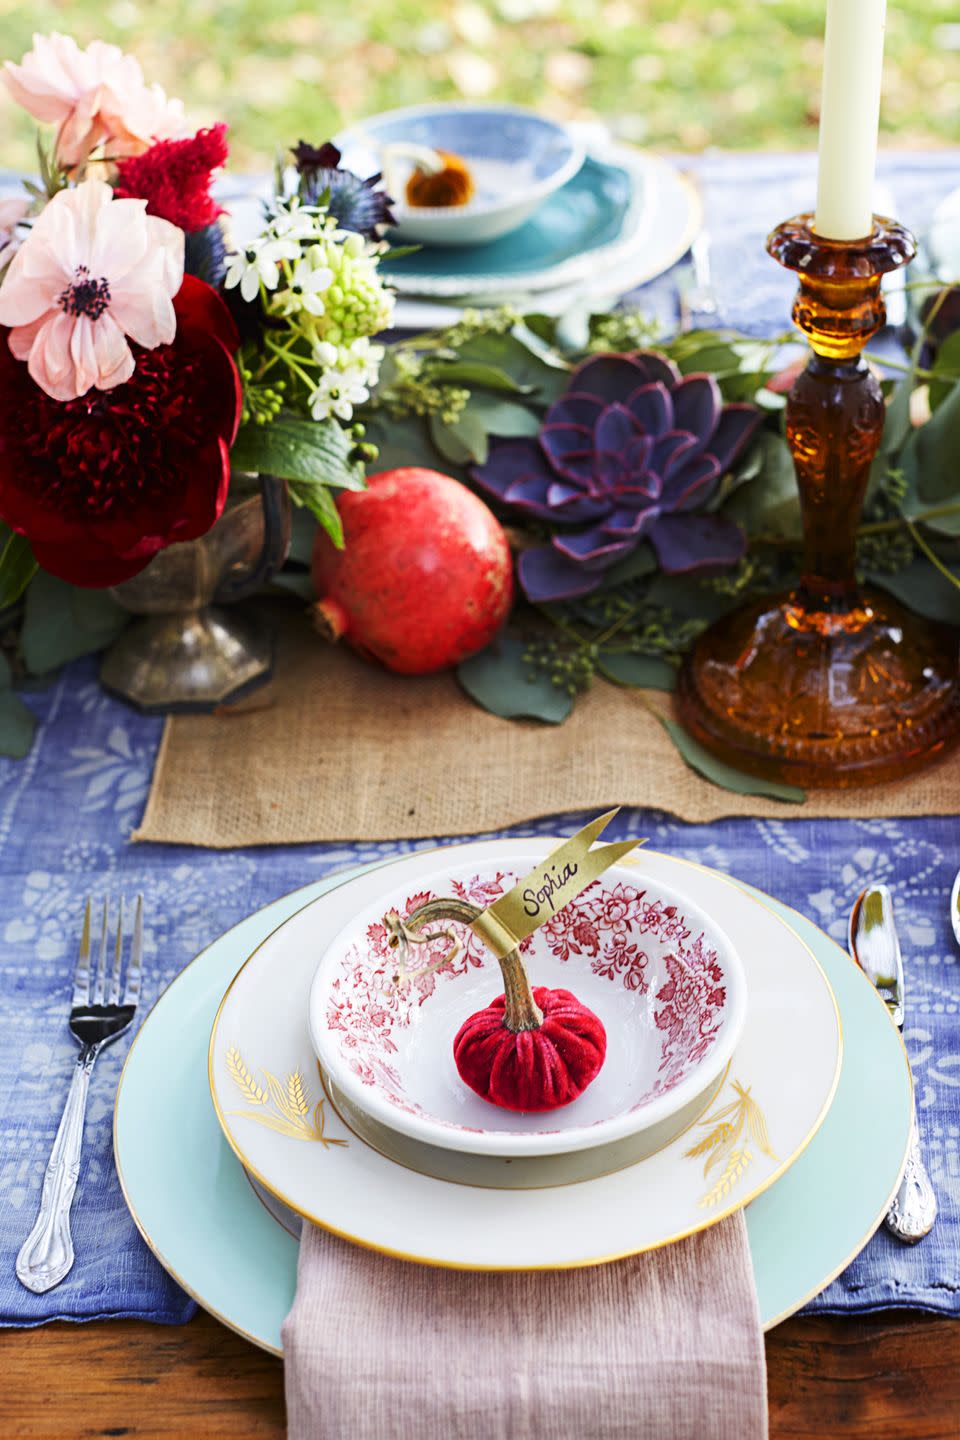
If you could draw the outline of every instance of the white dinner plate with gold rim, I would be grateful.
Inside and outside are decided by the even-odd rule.
[[[417,882],[437,869],[435,854],[419,852],[349,882],[305,907],[292,922],[298,943],[285,946],[280,967],[272,943],[259,945],[226,992],[212,1032],[209,1055],[210,1091],[225,1137],[249,1173],[296,1213],[358,1244],[420,1263],[468,1269],[566,1268],[596,1264],[664,1245],[710,1225],[761,1194],[803,1152],[827,1113],[839,1076],[842,1046],[838,1011],[830,985],[809,948],[777,916],[718,875],[685,867],[668,856],[644,851],[632,868],[639,885],[645,878],[691,895],[729,937],[742,958],[749,995],[748,1017],[724,1088],[692,1130],[639,1164],[571,1186],[512,1190],[453,1185],[394,1163],[345,1127],[320,1089],[307,1027],[307,1000],[323,942],[380,895]],[[493,840],[457,846],[457,858],[482,873],[527,862],[538,848],[529,840]],[[551,846],[542,844],[535,858],[544,859]]]
[[[160,1263],[209,1312],[257,1346],[281,1354],[281,1325],[295,1297],[297,1241],[274,1217],[298,1225],[300,1220],[270,1197],[273,1214],[264,1208],[220,1130],[212,1105],[197,1101],[206,1092],[210,1030],[225,988],[256,945],[293,912],[352,877],[354,873],[321,879],[268,905],[235,925],[196,957],[158,999],[131,1046],[118,1089],[114,1121],[114,1149],[120,1183],[135,1224]],[[841,948],[810,921],[773,898],[750,890],[809,944],[828,975],[841,1010],[845,1051],[837,1093],[822,1127],[791,1169],[745,1210],[762,1325],[769,1330],[812,1298],[851,1262],[881,1222],[903,1171],[910,1129],[912,1089],[902,1042],[878,993]]]

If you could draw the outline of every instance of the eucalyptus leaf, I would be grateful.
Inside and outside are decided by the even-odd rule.
[[[317,530],[317,519],[310,511],[299,507],[291,512],[291,540],[287,560],[305,566],[310,566]]]
[[[588,304],[582,303],[572,307],[557,320],[553,339],[561,349],[577,354],[586,350],[591,337],[591,308]]]
[[[22,759],[27,755],[32,747],[37,721],[33,713],[13,691],[2,691],[0,695],[0,755],[15,759]]]
[[[909,435],[911,430],[910,411],[910,400],[913,388],[911,376],[906,376],[895,385],[886,407],[884,428],[881,445],[881,454],[892,456],[899,452]]]
[[[717,759],[687,732],[680,724],[669,717],[657,714],[657,719],[670,737],[687,766],[715,785],[732,793],[747,795],[760,795],[791,803],[804,803],[807,794],[801,789],[790,785],[745,774]]]
[[[555,347],[557,343],[558,321],[557,317],[538,312],[524,314],[524,323],[527,329],[536,335],[538,339],[548,346]]]
[[[960,626],[960,574],[957,575],[957,585],[953,585],[924,557],[919,557],[897,573],[869,572],[867,579],[892,594],[910,609],[925,618]]]
[[[457,677],[463,689],[481,707],[502,718],[525,718],[536,719],[552,724],[560,724],[570,713],[573,707],[573,697],[553,684],[548,675],[533,670],[523,662],[524,644],[518,637],[504,632],[488,648],[457,666]]]
[[[533,411],[518,403],[495,399],[489,396],[473,394],[465,410],[480,419],[487,434],[502,437],[532,437],[539,433],[541,420]]]
[[[518,394],[530,393],[534,387],[520,384],[499,367],[479,362],[458,361],[450,363],[443,363],[436,368],[436,379],[443,384],[457,382],[468,387],[477,387],[505,393]]]
[[[536,355],[548,366],[556,369],[563,375],[569,374],[570,368],[569,362],[549,343],[544,341],[539,334],[522,320],[513,326],[511,334],[529,350]]]
[[[624,686],[671,691],[675,689],[677,672],[675,667],[661,657],[628,653],[608,654],[604,653],[598,663],[600,671],[607,679]]]
[[[312,421],[284,414],[262,426],[249,422],[241,427],[231,451],[231,463],[237,469],[275,476],[302,485],[319,485],[356,490],[364,489],[364,474],[362,465],[352,458],[356,447],[353,439],[336,420]]]
[[[27,539],[0,522],[0,610],[14,604],[20,597],[36,573],[38,567]]]
[[[688,359],[700,353],[722,345],[729,348],[730,336],[724,331],[705,329],[693,329],[680,331],[662,347],[663,352],[679,363],[680,359]]]
[[[469,406],[454,421],[448,424],[435,414],[430,416],[429,423],[430,434],[435,446],[445,458],[458,465],[485,464],[489,451],[487,428],[480,413]]]
[[[548,405],[567,388],[569,369],[562,362],[546,361],[542,355],[552,353],[533,332],[523,327],[521,339],[516,333],[478,335],[468,340],[460,348],[461,360],[488,364],[507,373],[518,386],[527,388],[534,394],[539,405]]]
[[[35,715],[11,689],[11,669],[6,657],[0,654],[0,754],[15,759],[23,758],[31,749],[37,723]]]
[[[688,575],[667,575],[660,573],[652,581],[646,593],[646,599],[649,604],[663,607],[681,619],[699,619],[710,623],[727,613],[738,601],[719,593],[715,588]]]
[[[642,538],[630,553],[607,570],[604,574],[603,589],[610,590],[626,582],[652,574],[658,569],[658,562],[650,542]]]
[[[767,408],[774,410],[782,409],[786,398],[764,390],[772,372],[746,370],[726,374],[717,377],[722,397],[727,403],[759,402],[761,395],[767,402]]]
[[[376,472],[407,467],[435,467],[448,458],[439,453],[425,418],[414,416],[394,419],[382,412],[376,412],[364,419],[366,430],[365,439],[377,447]],[[469,463],[465,460],[459,464]]]
[[[756,458],[752,452],[749,461],[759,458],[759,470],[731,495],[723,514],[741,523],[750,535],[763,534],[794,541],[801,539],[802,529],[799,496],[792,457],[783,436],[764,429],[756,440]]]
[[[904,448],[901,461],[909,482],[915,487],[918,497],[929,506],[960,499],[960,385],[956,385],[927,422],[912,432]]]
[[[933,377],[929,386],[929,400],[931,409],[934,413],[948,397],[953,389],[960,384],[960,329],[950,334],[940,345],[932,369]]]
[[[335,502],[329,490],[322,486],[313,486],[305,494],[301,503],[317,520],[338,550],[344,548],[344,535],[342,521]],[[295,492],[290,492],[296,498]]]
[[[113,641],[130,621],[130,615],[104,590],[81,589],[40,570],[26,592],[23,622],[20,639],[21,651],[27,670],[34,674],[43,674],[81,656],[101,650]]]
[[[739,374],[741,367],[740,358],[731,342],[720,337],[704,337],[704,343],[699,346],[681,347],[678,355],[676,347],[670,347],[671,354],[683,374],[698,372],[708,372],[716,377]]]

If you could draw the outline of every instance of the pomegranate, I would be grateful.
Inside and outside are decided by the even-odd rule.
[[[370,476],[367,491],[342,493],[337,502],[345,534],[345,549],[337,550],[323,531],[318,532],[312,558],[312,573],[318,600],[315,613],[318,628],[331,639],[344,638],[354,648],[402,674],[424,674],[452,666],[486,646],[506,619],[513,600],[512,562],[503,528],[483,502],[456,480],[426,468],[406,467]]]

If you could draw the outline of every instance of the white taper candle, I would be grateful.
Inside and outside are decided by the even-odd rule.
[[[872,198],[878,135],[886,0],[827,0],[827,8],[819,146],[819,162],[815,230],[826,238],[850,240],[867,236],[872,228]]]

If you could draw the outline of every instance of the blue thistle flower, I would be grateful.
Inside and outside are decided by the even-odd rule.
[[[300,176],[298,192],[304,204],[324,204],[340,227],[376,239],[381,228],[396,223],[390,207],[394,201],[379,187],[382,179],[380,173],[363,180],[354,173],[341,167],[341,152],[330,141],[316,148],[301,140],[292,152]]]

